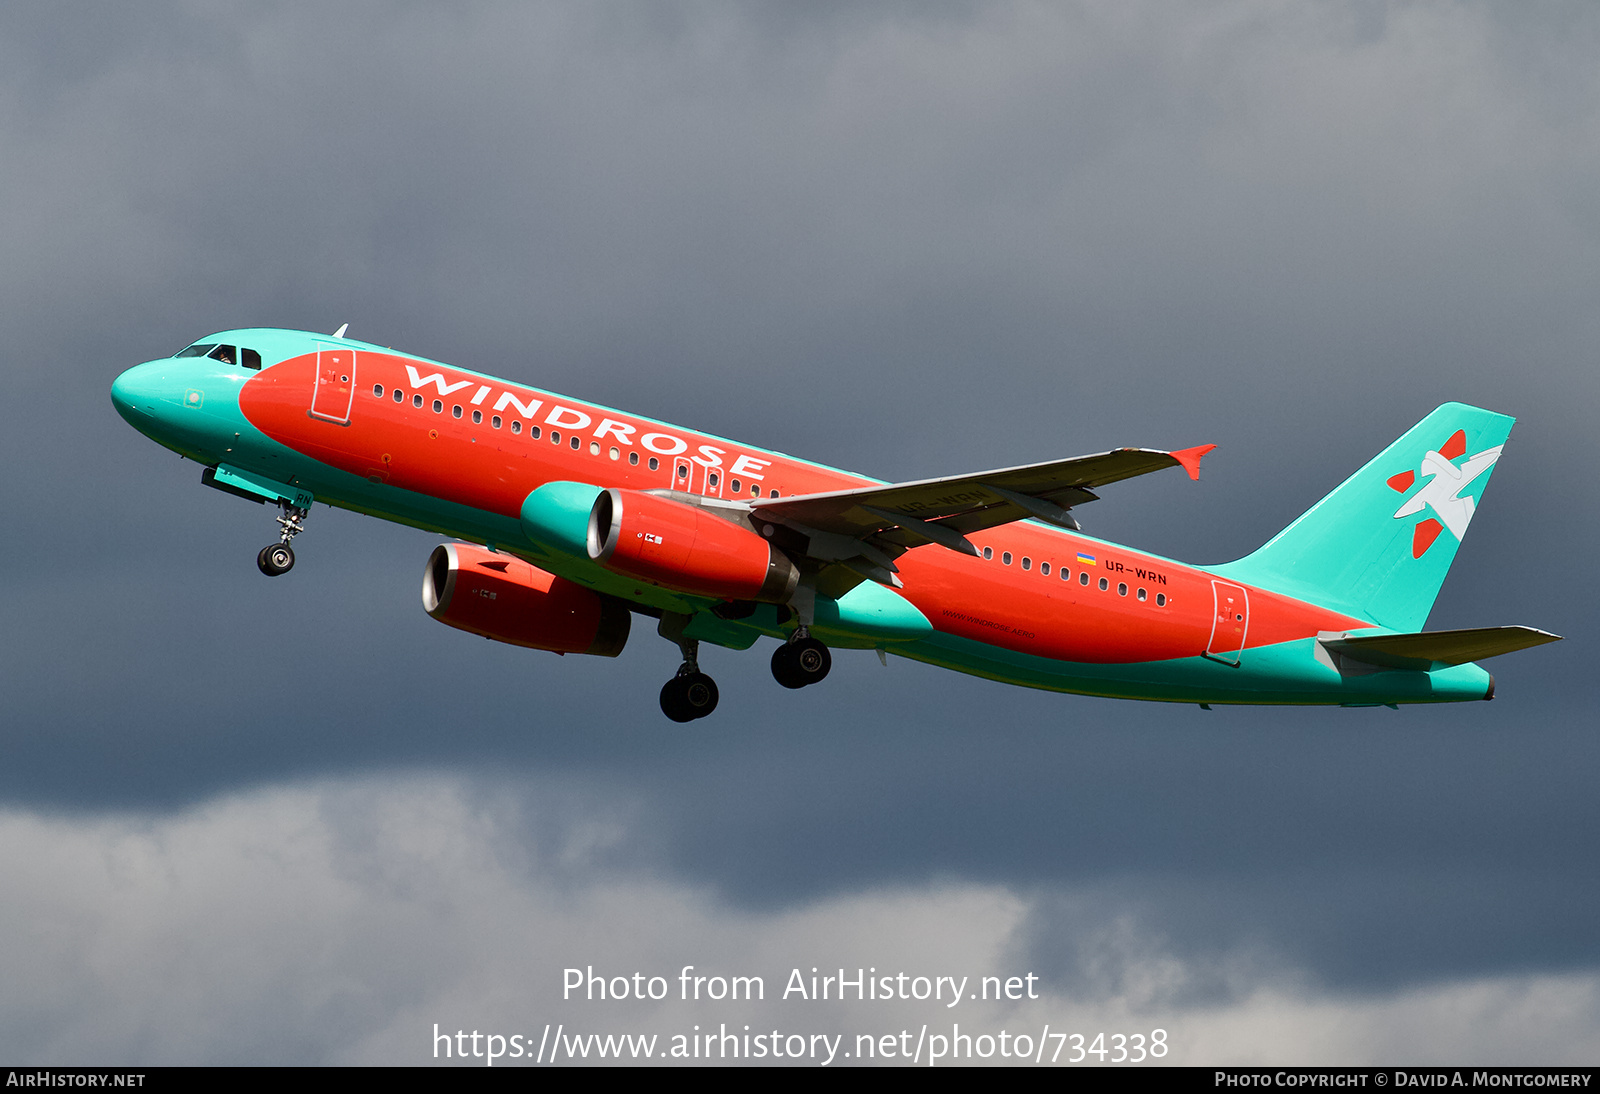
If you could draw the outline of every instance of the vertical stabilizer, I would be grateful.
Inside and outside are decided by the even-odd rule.
[[[1438,408],[1261,548],[1241,560],[1213,569],[1225,576],[1346,611],[1396,631],[1417,631],[1423,626],[1515,419],[1456,402]]]

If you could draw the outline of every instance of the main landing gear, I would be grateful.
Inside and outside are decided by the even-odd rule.
[[[686,662],[677,675],[664,685],[660,694],[660,704],[663,711],[673,722],[684,723],[707,716],[715,710],[719,697],[717,686],[710,676],[698,671],[697,667]]]
[[[771,662],[771,671],[776,681],[788,689],[799,689],[819,682],[826,677],[831,668],[831,654],[823,643],[809,635],[808,629],[802,626],[797,628],[793,636],[774,651]]]
[[[698,640],[683,635],[689,617],[664,612],[659,628],[660,635],[678,645],[684,660],[675,675],[661,688],[660,708],[673,722],[684,723],[712,714],[718,703],[718,689],[711,677],[700,671],[698,664]],[[811,637],[807,628],[801,625],[788,641],[775,650],[772,659],[772,673],[778,682],[788,689],[799,689],[821,681],[831,669],[831,653],[822,642]]]
[[[304,529],[304,520],[309,511],[291,505],[287,502],[280,502],[283,514],[275,518],[281,529],[280,541],[264,548],[258,553],[257,564],[262,573],[268,576],[278,576],[287,572],[294,566],[295,556],[290,544],[292,539]]]
[[[683,656],[683,661],[675,676],[664,685],[660,694],[661,709],[673,722],[684,723],[707,716],[715,710],[719,699],[718,689],[713,679],[699,670],[697,658],[699,641],[682,634],[689,617],[664,612],[658,633],[678,645]]]

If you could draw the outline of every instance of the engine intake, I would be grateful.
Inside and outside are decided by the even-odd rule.
[[[429,558],[422,591],[423,605],[429,616],[458,629],[509,644],[560,653],[578,653],[614,657],[622,651],[630,632],[631,614],[623,603],[547,572],[515,557],[464,543],[453,543],[437,546]]]
[[[790,559],[752,529],[723,518],[707,508],[633,490],[609,489],[597,496],[590,514],[587,542],[588,556],[615,572],[670,589],[725,600],[749,600],[787,603],[799,582],[799,571]]]

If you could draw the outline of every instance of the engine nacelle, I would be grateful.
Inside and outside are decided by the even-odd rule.
[[[597,497],[590,515],[587,545],[588,556],[615,572],[670,589],[725,600],[751,600],[785,604],[792,595],[801,575],[791,560],[750,528],[725,520],[705,508],[634,490],[608,489]]]
[[[631,613],[621,602],[544,571],[512,555],[497,553],[469,544],[454,543],[437,546],[428,561],[422,593],[424,606],[430,616],[457,629],[509,644],[561,653],[579,653],[615,657],[622,651],[630,631]]]

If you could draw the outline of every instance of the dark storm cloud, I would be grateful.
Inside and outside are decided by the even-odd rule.
[[[4,798],[40,811],[164,810],[238,788],[400,769],[552,776],[602,784],[649,816],[606,854],[768,911],[835,894],[951,877],[1045,894],[1032,917],[1034,951],[1076,984],[1093,979],[1052,891],[1104,892],[1090,919],[1130,914],[1195,959],[1259,952],[1345,988],[1510,971],[1592,969],[1594,704],[1587,682],[1596,493],[1588,477],[1600,264],[1600,127],[1593,62],[1600,18],[1579,4],[1522,12],[1450,4],[1240,5],[983,7],[227,5],[9,7],[0,17],[0,287],[7,299],[5,458]],[[316,512],[293,577],[264,583],[250,562],[272,528],[264,510],[198,487],[199,470],[153,447],[115,418],[105,393],[116,370],[228,325],[332,328],[349,320],[353,335],[893,479],[1125,446],[1220,443],[1199,485],[1174,477],[1123,484],[1082,514],[1089,531],[1200,562],[1239,556],[1266,539],[1439,402],[1459,397],[1521,418],[1431,625],[1529,623],[1574,637],[1494,664],[1502,700],[1444,711],[1199,711],[1027,693],[899,662],[844,657],[824,690],[779,695],[763,653],[706,652],[724,707],[688,732],[660,722],[653,695],[675,658],[642,624],[619,663],[526,654],[433,626],[414,600],[430,539],[346,513]]]
[[[638,819],[624,804],[566,777],[526,779],[514,795],[470,790],[447,776],[407,776],[261,789],[132,826],[114,817],[42,818],[0,811],[0,867],[16,889],[0,910],[7,937],[28,940],[1,953],[0,1050],[52,1059],[112,1058],[129,1063],[233,1062],[394,1063],[428,1058],[432,1022],[490,1031],[524,1029],[542,1014],[581,1030],[600,1014],[616,1027],[659,1035],[767,1019],[843,1035],[908,1028],[959,1016],[962,1029],[1115,1026],[1168,1031],[1169,1062],[1380,1063],[1387,1060],[1580,1063],[1593,1057],[1600,997],[1593,976],[1481,977],[1376,996],[1317,997],[1249,953],[1208,960],[1178,954],[1124,911],[1125,896],[1058,891],[1050,909],[1083,945],[1091,976],[1064,985],[1047,969],[1037,999],[1003,1003],[964,1000],[957,1009],[904,1002],[782,1000],[788,969],[818,963],[991,971],[1041,967],[1016,945],[1035,902],[990,885],[875,886],[874,890],[760,915],[727,906],[670,880],[605,867],[602,854]],[[575,1001],[552,1009],[566,968],[593,960],[598,970],[745,972],[766,977],[763,1003]],[[1196,998],[1196,981],[1236,985],[1236,999]],[[544,811],[558,821],[527,838],[527,813]]]

